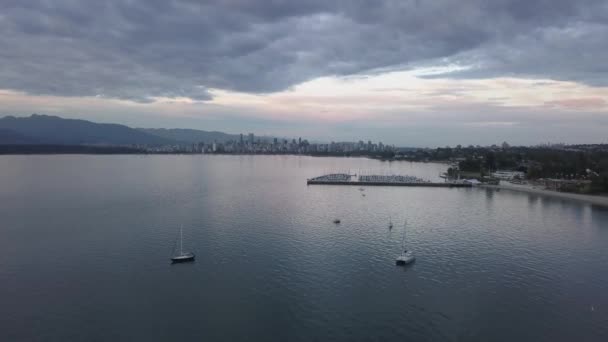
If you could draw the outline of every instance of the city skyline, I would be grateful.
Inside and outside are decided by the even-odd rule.
[[[602,1],[499,1],[490,3],[475,0],[465,1],[402,2],[390,0],[366,3],[217,1],[200,4],[182,1],[81,2],[34,2],[5,4],[0,20],[0,45],[5,53],[0,55],[0,115],[25,116],[36,113],[149,128],[188,128],[269,135],[304,136],[317,141],[382,140],[389,144],[419,147],[431,147],[460,144],[487,145],[504,141],[520,145],[533,145],[545,142],[586,143],[607,143],[608,122],[608,77],[605,67],[608,5]]]
[[[28,117],[18,117],[12,116],[0,117],[0,132],[1,144],[14,145],[74,145],[133,147],[140,147],[150,151],[179,152],[183,151],[244,153],[289,153],[302,154],[322,152],[331,153],[370,152],[392,152],[405,149],[427,149],[432,147],[422,147],[386,144],[381,140],[376,141],[359,139],[350,141],[342,140],[329,140],[325,141],[313,140],[301,136],[293,137],[282,135],[270,135],[257,136],[252,132],[233,134],[217,131],[209,131],[190,129],[157,129],[135,128],[114,123],[101,123],[78,119],[70,119],[54,116],[34,114]],[[441,146],[437,148],[488,147],[499,147],[508,148],[510,144],[505,141],[485,145],[459,144]],[[546,142],[534,146],[563,146],[563,142]],[[605,144],[591,144],[601,146]]]

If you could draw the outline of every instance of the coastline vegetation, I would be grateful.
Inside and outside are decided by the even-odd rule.
[[[498,170],[522,171],[528,181],[549,180],[571,181],[560,190],[565,191],[587,193],[608,193],[608,145],[559,145],[557,146],[515,147],[506,146],[500,147],[475,147],[439,148],[428,153],[427,160],[452,160],[457,167],[449,168],[448,176],[456,176],[458,171],[460,177],[483,178]]]

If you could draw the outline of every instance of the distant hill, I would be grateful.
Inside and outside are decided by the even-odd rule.
[[[8,116],[0,119],[0,144],[49,144],[72,145],[157,145],[175,144],[174,140],[151,134],[119,124],[106,124],[96,123],[84,120],[66,119],[55,116],[33,114],[29,117],[18,117]]]
[[[147,145],[151,146],[170,145],[188,145],[201,142],[208,144],[215,142],[224,143],[231,140],[236,141],[240,139],[240,134],[230,134],[222,132],[191,129],[139,128],[131,128],[127,126],[116,124],[105,124],[76,119],[67,119],[55,116],[33,114],[28,117],[21,117],[7,116],[0,119],[0,145],[128,145]],[[267,136],[256,136],[254,140],[270,141],[275,138]],[[248,140],[248,135],[243,137]]]
[[[6,145],[8,144],[13,145],[36,144],[40,142],[36,139],[28,137],[13,130],[9,129],[0,128],[0,144]]]
[[[241,137],[235,134],[231,134],[215,131],[209,131],[190,129],[166,129],[162,128],[158,129],[148,128],[138,128],[139,131],[162,138],[180,142],[183,143],[198,143],[202,142],[207,144],[215,142],[224,143],[230,140],[237,140]]]
[[[216,131],[208,131],[192,129],[166,129],[162,128],[158,129],[146,128],[138,128],[140,131],[168,139],[190,144],[204,142],[202,143],[209,144],[214,142],[221,143],[225,143],[229,141],[238,141],[240,138],[240,134],[232,134]],[[271,136],[255,136],[255,140],[267,141],[271,141],[275,138]],[[248,135],[244,135],[243,139],[248,140]]]

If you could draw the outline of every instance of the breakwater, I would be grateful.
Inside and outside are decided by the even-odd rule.
[[[471,183],[461,181],[449,182],[432,182],[411,176],[393,175],[358,175],[360,176],[340,173],[341,174],[330,174],[308,179],[307,180],[307,185],[338,185],[361,186],[406,186],[429,187],[472,187]]]

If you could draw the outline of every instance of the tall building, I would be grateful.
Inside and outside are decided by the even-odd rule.
[[[248,137],[248,141],[250,145],[253,145],[254,143],[254,135],[253,133],[249,133]]]
[[[241,146],[244,144],[244,138],[242,133],[240,134],[240,138],[239,142]]]

